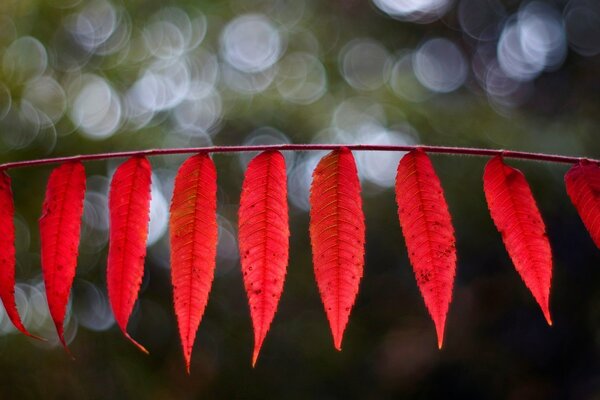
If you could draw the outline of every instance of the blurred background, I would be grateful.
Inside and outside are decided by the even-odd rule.
[[[0,4],[0,162],[81,153],[173,147],[282,143],[432,144],[500,148],[600,157],[600,3],[596,0],[206,0],[202,1],[114,0],[3,0]],[[481,181],[484,158],[434,156],[456,228],[459,259],[454,297],[448,317],[444,350],[437,351],[435,332],[417,288],[401,237],[392,189],[399,153],[355,153],[361,178],[367,226],[365,275],[340,354],[335,350],[313,276],[308,233],[308,193],[312,170],[323,153],[287,153],[291,223],[291,255],[284,295],[256,368],[251,369],[252,334],[237,250],[237,208],[244,168],[253,154],[214,155],[219,175],[219,244],[215,283],[196,341],[190,378],[185,374],[171,298],[167,221],[174,176],[184,156],[154,157],[151,219],[146,270],[139,301],[129,326],[130,333],[151,351],[146,357],[123,338],[114,323],[107,300],[105,278],[108,227],[107,192],[110,176],[121,160],[86,163],[88,179],[78,268],[66,323],[67,337],[76,360],[72,362],[59,346],[48,314],[40,268],[38,219],[50,166],[13,170],[18,254],[16,298],[26,327],[50,340],[45,344],[18,335],[1,308],[0,315],[0,398],[228,398],[343,399],[347,398],[600,399],[600,256],[567,198],[563,185],[564,165],[510,161],[527,174],[547,225],[555,260],[551,308],[555,325],[550,328],[513,267],[487,212]]]

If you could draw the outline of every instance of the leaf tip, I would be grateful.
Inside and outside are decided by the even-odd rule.
[[[46,342],[49,341],[45,338],[31,333],[26,330],[24,331],[20,331],[28,337],[33,339],[38,340],[42,342]]]
[[[189,349],[184,348],[183,354],[184,358],[185,365],[187,374],[190,375],[191,365],[191,349],[187,350]]]
[[[438,349],[441,350],[443,346],[444,336],[444,330],[445,326],[444,325],[445,321],[441,322],[436,322],[436,327],[437,339]]]
[[[252,367],[254,368],[255,366],[260,353],[261,348],[264,340],[264,335],[260,334],[262,335],[256,337],[253,353],[252,360]]]
[[[57,324],[57,335],[58,333],[59,340],[68,356],[71,360],[75,360],[74,356],[71,352],[68,346],[64,337],[64,331],[61,326],[60,328]]]
[[[543,313],[547,323],[549,326],[553,326],[553,322],[548,307],[546,307],[543,309]]]
[[[337,351],[341,351],[342,349],[342,345],[343,333],[339,333],[336,335],[334,335],[334,346]]]
[[[124,332],[123,332],[127,339],[136,346],[139,350],[143,352],[144,354],[149,355],[149,351],[143,346],[129,335],[125,330]]]

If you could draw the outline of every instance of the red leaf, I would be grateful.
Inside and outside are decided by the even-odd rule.
[[[549,325],[552,325],[549,309],[549,296],[552,273],[552,262],[551,249],[545,230],[545,226],[529,186],[522,172],[505,164],[501,156],[495,156],[486,165],[483,178],[485,195],[492,218],[501,235],[506,248],[518,272],[540,306]]]
[[[594,164],[583,162],[572,167],[565,176],[565,181],[567,192],[572,202],[580,216],[585,226],[597,247],[600,248],[600,167]]]
[[[439,348],[441,349],[443,342],[446,317],[451,302],[456,266],[456,251],[454,230],[442,187],[429,158],[422,150],[417,149],[406,154],[401,160],[398,166],[395,189],[400,223],[407,247],[409,257],[419,288],[436,328]]]
[[[129,159],[118,167],[111,181],[109,197],[110,226],[109,235],[109,246],[107,268],[107,283],[110,302],[117,323],[124,335],[143,352],[148,353],[146,349],[132,338],[127,332],[127,324],[137,298],[144,271],[144,264],[149,221],[151,184],[151,165],[145,157],[137,156]]]
[[[316,279],[332,332],[336,349],[340,350],[344,331],[359,288],[359,284],[363,274],[365,231],[364,218],[360,193],[360,187],[354,157],[348,148],[333,151],[321,159],[314,172],[310,195],[310,233],[313,255],[313,261]]]
[[[41,339],[29,333],[23,325],[17,310],[14,296],[16,255],[15,250],[14,206],[10,178],[4,171],[0,171],[0,298],[10,319],[16,328],[23,333],[28,336]]]
[[[254,332],[254,348],[252,364],[255,364],[262,344],[274,316],[283,288],[288,260],[289,236],[286,169],[284,156],[278,151],[266,151],[254,158],[249,164],[246,172],[242,189],[239,212],[239,244],[244,282],[249,302]]]
[[[170,212],[171,273],[174,292],[174,304],[187,371],[189,374],[191,356],[196,333],[204,312],[213,280],[215,267],[218,231],[216,211],[217,181],[216,171],[213,161],[205,154],[198,154],[187,159],[180,168],[176,177]]]
[[[39,220],[41,241],[41,260],[47,299],[51,316],[55,324],[60,341],[68,352],[65,341],[63,323],[72,283],[75,275],[77,262],[81,222],[83,210],[86,180],[84,166],[79,162],[68,162],[58,167],[52,171],[47,186],[42,215]]]

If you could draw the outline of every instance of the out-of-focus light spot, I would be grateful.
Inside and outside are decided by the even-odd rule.
[[[167,229],[168,219],[168,205],[160,187],[160,183],[157,177],[153,173],[152,181],[150,215],[147,244],[148,248],[158,241],[165,233]]]
[[[0,138],[9,149],[20,149],[31,145],[38,135],[41,127],[40,116],[36,109],[28,101],[22,101],[17,108],[13,105],[3,119],[3,125],[5,129],[0,136]]]
[[[93,139],[104,139],[113,135],[120,126],[122,110],[120,98],[107,81],[98,76],[89,74],[82,77],[81,87],[75,96],[72,107],[70,111],[70,117],[74,124],[79,127],[82,134],[87,137]]]
[[[141,81],[147,79],[151,88],[153,96],[140,97],[140,103],[150,110],[160,111],[174,107],[182,101],[186,96],[189,90],[190,76],[188,66],[185,60],[178,59],[174,61],[159,61],[152,64],[147,70]],[[143,83],[138,84],[143,86]]]
[[[82,220],[83,220],[84,224],[95,230],[104,231],[108,231],[108,221],[109,217],[108,208],[108,197],[103,193],[92,191],[86,191],[84,213]]]
[[[55,124],[43,113],[38,113],[40,117],[40,120],[44,120],[43,121],[40,126],[40,130],[35,140],[34,144],[39,150],[41,154],[48,155],[52,153],[56,145],[58,136]]]
[[[108,206],[108,197],[103,193],[88,189],[85,194],[84,211],[82,219],[83,223],[81,231],[81,243],[80,248],[82,253],[93,254],[103,250],[108,241],[108,223],[109,219]]]
[[[194,17],[191,21],[191,29],[188,42],[187,40],[188,49],[194,49],[198,47],[203,41],[205,39],[208,27],[208,22],[206,17],[204,14],[196,13]]]
[[[72,16],[65,23],[65,27],[71,34],[79,45],[89,52],[94,52],[96,48],[108,40],[115,30],[117,26],[117,13],[114,7],[108,2],[101,0],[96,0],[87,4],[83,10],[76,15]]]
[[[220,69],[217,57],[212,53],[203,49],[199,49],[187,55],[186,61],[190,77],[190,88],[187,95],[188,98],[201,98],[209,94],[214,88],[219,78]]]
[[[572,49],[576,52],[584,56],[594,56],[600,53],[600,3],[596,0],[571,0],[565,8],[564,13],[568,40]]]
[[[232,90],[241,94],[251,95],[265,91],[273,82],[276,76],[277,68],[275,65],[268,69],[259,72],[251,73],[245,73],[238,70],[227,65],[222,65],[222,73],[225,84]]]
[[[460,24],[465,33],[475,39],[485,41],[495,40],[499,36],[501,29],[500,23],[505,15],[505,8],[499,0],[461,0],[458,9],[458,16]]]
[[[98,45],[95,50],[94,53],[101,56],[112,55],[122,50],[126,50],[130,42],[132,30],[132,23],[129,16],[125,10],[117,9],[117,24],[111,35],[109,36],[107,40]],[[114,61],[107,63],[107,66],[114,66],[120,64],[127,57],[127,51],[122,51],[120,56],[114,58]]]
[[[26,326],[30,326],[36,331],[42,328],[50,329],[54,327],[49,314],[47,302],[45,295],[44,284],[40,277],[29,288],[29,300],[30,312],[23,321]]]
[[[221,55],[229,64],[240,71],[252,73],[266,70],[275,64],[281,55],[283,46],[278,30],[266,16],[258,14],[248,14],[239,17],[230,22],[223,31],[220,39],[221,45]]]
[[[74,313],[80,325],[92,331],[104,331],[110,328],[115,323],[108,301],[106,294],[90,282],[79,280],[74,283],[73,292],[74,301],[73,304]]]
[[[525,82],[509,77],[500,66],[497,60],[491,60],[486,65],[485,74],[483,78],[482,84],[486,91],[490,105],[501,115],[509,115],[511,109],[522,104],[528,99],[531,94],[531,87],[529,82]]]
[[[48,59],[45,47],[39,40],[29,36],[25,36],[17,39],[11,43],[9,47],[4,52],[2,67],[6,80],[12,84],[21,83],[39,76],[46,70]]]
[[[355,133],[362,124],[383,125],[387,125],[387,122],[384,108],[378,103],[367,97],[356,97],[350,98],[339,104],[333,112],[331,124],[333,128],[343,132]],[[337,140],[343,140],[341,137]]]
[[[355,156],[360,177],[382,188],[394,187],[397,166],[404,153],[400,152],[388,152],[378,151],[376,152],[356,152]],[[355,137],[356,143],[374,144],[381,145],[411,145],[415,144],[415,138],[411,135],[400,131],[390,130],[378,125],[369,125],[365,124]],[[414,129],[406,127],[405,129],[414,135]]]
[[[397,19],[422,23],[427,23],[435,20],[441,17],[448,10],[452,3],[452,0],[373,0],[373,2],[379,9],[392,17]]]
[[[176,107],[173,114],[175,120],[180,128],[190,136],[202,136],[206,134],[213,134],[217,131],[223,112],[222,101],[220,93],[211,88],[207,90],[205,86],[200,85],[200,90],[191,92],[190,96]]]
[[[32,331],[47,339],[47,342],[37,341],[32,341],[32,344],[38,347],[48,348],[61,346],[60,342],[56,333],[56,329],[50,317],[43,283],[40,279],[36,279],[36,283],[31,285],[25,284],[16,285],[22,287],[24,292],[28,294],[29,310],[27,317],[23,322],[27,327],[31,327]],[[72,342],[77,334],[78,326],[78,321],[72,314],[72,299],[70,299],[66,307],[66,311],[64,320],[65,332],[65,340],[68,344]]]
[[[31,286],[23,283],[17,283],[14,290],[14,296],[17,309],[23,323],[26,327],[30,327],[30,321],[32,312],[32,308],[28,298]],[[0,307],[0,335],[18,333],[18,331],[12,323],[5,311],[4,307]]]
[[[297,52],[299,53],[292,53],[283,58],[279,64],[277,79],[277,89],[281,96],[288,101],[299,104],[309,104],[315,102],[326,92],[327,86],[327,79],[325,69],[319,59],[310,54]]]
[[[387,51],[379,42],[369,39],[355,39],[343,47],[340,53],[340,66],[342,74],[347,82],[353,87],[360,90],[375,90],[383,85],[385,68],[389,55]]]
[[[498,42],[498,60],[501,67],[507,75],[515,79],[525,81],[535,78],[544,70],[552,70],[560,66],[566,56],[566,39],[562,19],[559,13],[549,6],[538,2],[532,2],[523,8],[516,17],[511,18],[507,23]]]
[[[143,34],[148,51],[158,58],[165,60],[176,58],[183,54],[186,48],[186,42],[184,37],[178,26],[171,22],[162,20],[157,20],[146,27]]]
[[[326,152],[310,152],[299,155],[294,168],[288,170],[288,196],[292,205],[302,211],[308,211],[310,208],[309,199],[310,187],[312,180],[312,174],[319,161]]]
[[[23,94],[23,99],[27,100],[30,104],[43,113],[54,123],[60,119],[66,110],[66,96],[63,89],[53,78],[46,76],[41,77],[27,82]]]
[[[190,84],[190,73],[188,61],[184,58],[169,60],[160,60],[152,64],[134,84],[128,91],[125,97],[126,115],[130,123],[139,129],[149,123],[157,112],[173,108],[181,103],[195,86]]]
[[[290,138],[282,132],[274,128],[267,126],[255,129],[251,134],[247,136],[243,143],[244,146],[262,145],[283,144],[287,144],[291,143]],[[259,152],[248,152],[244,153],[240,153],[238,158],[243,171],[245,171],[250,160],[256,156]],[[286,167],[288,170],[292,168],[294,164],[295,156],[294,152],[283,152],[286,162]]]
[[[419,82],[414,72],[413,64],[414,54],[411,52],[404,52],[398,56],[397,60],[393,64],[390,70],[389,79],[389,86],[396,95],[414,102],[421,102],[431,97],[432,93]]]
[[[452,42],[446,39],[439,38],[429,40],[421,45],[414,55],[413,66],[415,74],[421,84],[431,90],[436,92],[447,93],[456,90],[465,82],[468,71],[467,65],[462,51]]]
[[[236,230],[228,219],[220,215],[217,216],[218,225],[218,234],[217,257],[218,260],[215,275],[220,276],[227,274],[236,266],[239,258],[239,254],[236,236]]]

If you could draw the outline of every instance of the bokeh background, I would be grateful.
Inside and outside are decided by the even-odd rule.
[[[0,158],[2,162],[40,157],[151,148],[278,143],[436,144],[514,149],[600,157],[600,2],[593,0],[206,0],[202,1],[114,0],[3,0],[0,4]],[[0,398],[227,398],[344,399],[349,398],[600,399],[600,256],[567,198],[562,181],[567,166],[511,161],[526,173],[547,224],[555,261],[551,304],[555,325],[550,329],[511,264],[486,210],[481,181],[484,158],[434,156],[456,226],[459,258],[455,292],[448,319],[444,350],[437,351],[435,332],[414,281],[397,220],[392,188],[399,153],[357,153],[367,224],[366,272],[341,353],[335,352],[313,276],[308,235],[308,192],[312,170],[323,153],[287,153],[292,248],[288,277],[277,314],[255,370],[251,368],[252,334],[237,252],[237,209],[243,171],[252,154],[214,155],[219,175],[219,245],[215,283],[196,342],[191,377],[185,374],[171,298],[167,232],[168,209],[175,172],[185,156],[153,157],[152,207],[145,278],[129,331],[152,352],[146,357],[125,340],[116,327],[107,302],[105,275],[108,225],[107,192],[110,176],[121,160],[86,163],[88,178],[79,262],[66,325],[67,337],[76,360],[72,362],[58,345],[47,308],[40,268],[38,222],[49,166],[11,171],[17,209],[17,302],[26,327],[50,340],[45,344],[18,335],[2,309],[0,313]]]

